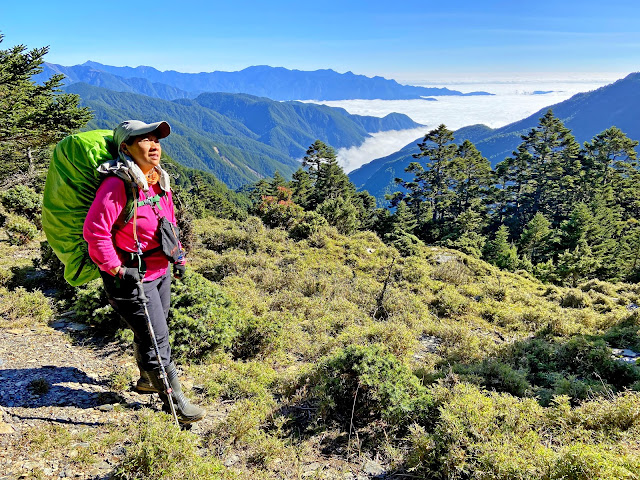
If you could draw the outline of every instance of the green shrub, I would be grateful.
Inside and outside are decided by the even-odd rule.
[[[7,233],[10,244],[18,246],[26,245],[38,235],[38,228],[26,218],[16,215],[9,215],[5,224],[5,229]]]
[[[489,389],[501,392],[505,392],[520,397],[524,396],[530,388],[527,378],[527,372],[523,370],[516,370],[509,365],[494,359],[488,359],[483,361],[480,365],[472,370],[472,372],[482,378],[482,385]]]
[[[242,324],[238,326],[238,335],[233,343],[231,351],[236,358],[246,359],[254,357],[261,353],[267,353],[277,348],[281,340],[282,330],[284,324],[286,320],[290,320],[290,315],[283,314],[280,312],[271,312],[265,316],[250,316]]]
[[[561,299],[560,304],[562,307],[575,308],[583,308],[587,307],[591,305],[591,301],[589,296],[584,293],[580,290],[576,289],[568,289]]]
[[[236,400],[244,398],[267,398],[269,388],[276,380],[276,372],[270,367],[260,362],[249,362],[227,361],[220,364],[213,364],[198,367],[197,376],[202,379],[207,396],[216,399],[220,398]]]
[[[4,288],[0,287],[0,327],[19,326],[31,325],[48,321],[53,315],[53,311],[51,307],[49,299],[41,292],[37,290],[31,292],[21,287],[11,291]]]
[[[573,374],[585,378],[601,379],[619,388],[623,388],[640,379],[640,372],[637,367],[614,360],[611,355],[611,350],[602,339],[590,340],[583,336],[577,336],[572,338],[559,348],[557,355],[558,366]]]
[[[31,221],[38,222],[42,206],[42,195],[38,193],[30,187],[23,185],[18,185],[0,193],[0,203],[10,212],[25,217]]]
[[[229,348],[238,334],[238,327],[244,323],[243,318],[238,310],[221,290],[201,275],[188,269],[183,279],[174,283],[172,289],[172,306],[170,310],[168,322],[170,331],[173,355],[178,359],[189,360],[199,360],[219,348]]]
[[[454,286],[447,285],[439,291],[431,302],[438,316],[449,317],[460,314],[466,311],[470,302],[468,298],[460,294],[458,290]]]
[[[74,302],[74,307],[76,320],[94,326],[99,326],[104,329],[110,331],[114,331],[121,327],[121,319],[109,303],[108,299],[101,280],[97,279],[77,289]]]
[[[358,213],[357,209],[350,200],[342,197],[337,197],[325,201],[317,207],[316,211],[326,219],[330,225],[335,227],[341,234],[352,234],[358,227]]]
[[[353,345],[340,350],[322,362],[319,368],[320,381],[316,391],[320,398],[325,416],[337,420],[343,424],[349,425],[352,410],[354,422],[360,425],[379,419],[387,422],[392,429],[405,427],[414,422],[427,423],[430,413],[431,399],[415,375],[393,355],[387,352],[381,345],[363,346]]]
[[[128,436],[129,440],[125,458],[116,466],[115,477],[124,480],[136,479],[153,480],[163,480],[176,479],[187,480],[218,479],[225,478],[225,468],[216,460],[210,456],[204,457],[199,454],[200,439],[197,435],[181,430],[174,425],[168,415],[147,412],[142,414],[141,418],[129,428]]]
[[[562,449],[551,469],[550,478],[555,479],[579,480],[604,479],[611,480],[636,479],[640,470],[640,465],[636,457],[622,453],[623,448],[611,446],[590,445],[585,443],[577,443]]]
[[[255,234],[235,228],[229,229],[217,230],[204,233],[201,238],[202,244],[208,249],[217,253],[221,253],[227,250],[234,249],[241,250],[250,254],[258,251],[260,244],[259,240]]]
[[[259,397],[257,398],[241,399],[235,403],[225,419],[216,426],[211,433],[209,442],[219,448],[231,444],[244,442],[249,443],[262,433],[260,429],[274,413],[275,403],[270,397]]]
[[[314,211],[306,211],[298,220],[289,231],[289,235],[294,239],[299,240],[308,238],[319,231],[321,227],[328,225],[327,220],[320,214]]]

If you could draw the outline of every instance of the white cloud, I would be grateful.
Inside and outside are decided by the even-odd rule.
[[[457,79],[459,83],[445,83],[430,86],[442,86],[463,92],[484,91],[496,94],[492,96],[437,96],[437,101],[415,100],[354,100],[315,102],[346,109],[349,113],[382,117],[393,112],[404,113],[417,122],[427,126],[419,129],[375,133],[360,146],[338,151],[338,158],[345,171],[350,171],[375,159],[389,155],[443,123],[451,130],[474,124],[483,124],[493,128],[497,128],[522,119],[544,108],[566,100],[576,93],[593,90],[611,82],[611,79],[579,78],[568,76],[565,80],[525,78],[501,79],[486,80],[482,82],[467,82]],[[534,91],[551,91],[551,93],[534,95]]]
[[[337,153],[339,163],[347,173],[374,159],[384,157],[397,151],[413,141],[425,135],[428,128],[423,127],[414,129],[395,131],[390,131],[373,133],[360,147],[343,148],[338,150]]]

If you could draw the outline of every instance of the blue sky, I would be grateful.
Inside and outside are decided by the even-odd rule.
[[[72,65],[92,60],[111,65],[150,65],[162,70],[170,69],[188,72],[223,70],[228,71],[261,64],[306,70],[324,68],[405,80],[429,79],[430,75],[457,74],[555,72],[628,72],[640,70],[640,2],[627,0],[484,1],[457,0],[443,1],[303,1],[156,1],[142,7],[127,7],[125,2],[108,2],[99,7],[85,1],[48,1],[4,1],[0,7],[0,32],[5,36],[1,49],[18,43],[33,47],[49,45],[50,51],[46,58],[48,62]]]

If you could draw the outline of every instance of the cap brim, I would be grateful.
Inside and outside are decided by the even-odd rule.
[[[166,121],[162,121],[149,124],[146,127],[130,131],[129,137],[147,134],[153,132],[156,136],[159,140],[166,137],[171,133],[170,125]]]

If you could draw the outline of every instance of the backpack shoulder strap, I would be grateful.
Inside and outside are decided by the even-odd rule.
[[[136,183],[127,178],[123,175],[119,175],[115,173],[113,175],[119,178],[124,182],[126,197],[126,204],[114,225],[114,229],[121,229],[134,217],[135,207],[134,202],[139,200],[139,190]]]

